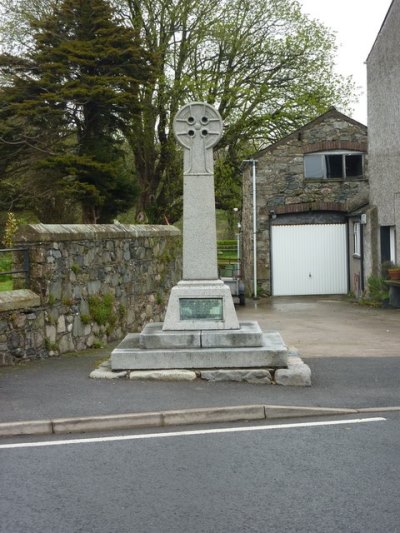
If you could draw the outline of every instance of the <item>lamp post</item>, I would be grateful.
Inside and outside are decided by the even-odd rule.
[[[243,163],[252,163],[252,185],[253,207],[253,293],[254,299],[257,299],[257,235],[257,225],[256,202],[256,165],[257,161],[253,159],[249,160],[244,160]]]

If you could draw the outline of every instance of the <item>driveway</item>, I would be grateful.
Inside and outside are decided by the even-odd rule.
[[[237,312],[240,320],[257,320],[264,331],[275,330],[280,332],[285,343],[290,347],[295,347],[303,358],[318,357],[390,357],[400,356],[400,309],[377,309],[351,302],[345,298],[332,296],[330,297],[277,297],[255,301],[248,299],[245,307],[237,307]]]

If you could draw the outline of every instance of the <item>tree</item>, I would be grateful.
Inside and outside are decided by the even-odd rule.
[[[340,77],[334,72],[335,43],[333,34],[326,27],[302,14],[297,0],[194,0],[120,0],[114,2],[121,16],[141,38],[147,51],[154,53],[153,78],[138,94],[140,105],[140,121],[133,121],[125,135],[134,156],[134,162],[140,189],[137,208],[140,219],[155,222],[176,221],[181,213],[182,165],[172,130],[172,121],[180,106],[191,100],[205,101],[216,106],[225,122],[224,134],[218,146],[216,173],[217,206],[223,208],[238,206],[240,186],[240,162],[254,152],[279,139],[325,111],[333,105],[343,111],[347,110],[354,91],[351,81]],[[43,0],[33,0],[43,9]]]
[[[287,134],[323,112],[333,105],[346,109],[352,94],[351,81],[336,76],[333,70],[335,47],[333,35],[325,27],[303,15],[297,0],[232,0],[226,1],[206,0],[199,2],[192,0],[127,0],[133,26],[142,33],[147,49],[157,50],[156,78],[153,85],[143,96],[143,118],[140,124],[142,129],[132,137],[136,157],[137,173],[142,186],[141,207],[150,220],[176,219],[180,215],[179,193],[181,185],[176,145],[172,133],[172,120],[179,107],[190,100],[205,101],[216,106],[225,122],[224,134],[218,146],[218,163],[216,170],[217,205],[226,208],[238,205],[240,161],[248,155]],[[138,136],[146,142],[137,143]]]
[[[63,203],[69,207],[79,202],[86,222],[108,222],[119,212],[131,206],[137,192],[133,172],[125,164],[124,135],[139,116],[139,94],[151,74],[149,55],[144,52],[135,31],[118,21],[106,0],[64,0],[50,15],[30,23],[33,31],[33,47],[23,56],[4,55],[0,57],[0,68],[3,76],[2,101],[0,105],[0,126],[1,140],[0,153],[3,157],[3,176],[18,176],[25,187],[27,181],[20,176],[29,176],[30,193],[38,196],[41,206],[45,202],[47,211],[52,204],[58,211],[58,205]]]

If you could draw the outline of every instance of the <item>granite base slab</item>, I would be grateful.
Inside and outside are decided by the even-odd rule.
[[[237,330],[198,330],[176,331],[167,331],[163,330],[163,323],[148,323],[140,334],[140,347],[146,349],[153,349],[192,348],[212,348],[253,347],[263,347],[263,333],[257,321],[241,321]]]
[[[262,346],[239,347],[185,348],[144,349],[141,345],[141,334],[128,334],[118,347],[113,350],[111,356],[111,367],[113,371],[125,370],[186,369],[237,368],[255,368],[260,367],[283,368],[287,367],[288,350],[278,332],[262,333]]]

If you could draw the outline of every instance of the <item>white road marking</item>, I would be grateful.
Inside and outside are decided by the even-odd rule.
[[[237,427],[200,430],[180,431],[131,435],[89,438],[64,440],[5,444],[0,445],[0,449],[10,449],[40,447],[79,444],[83,444],[111,442],[148,439],[169,438],[174,437],[203,435],[233,433],[257,431],[277,430],[282,429],[303,428],[344,425],[350,425],[385,421],[388,419],[381,417],[369,418],[328,421],[297,423],[279,424],[264,426]]]

